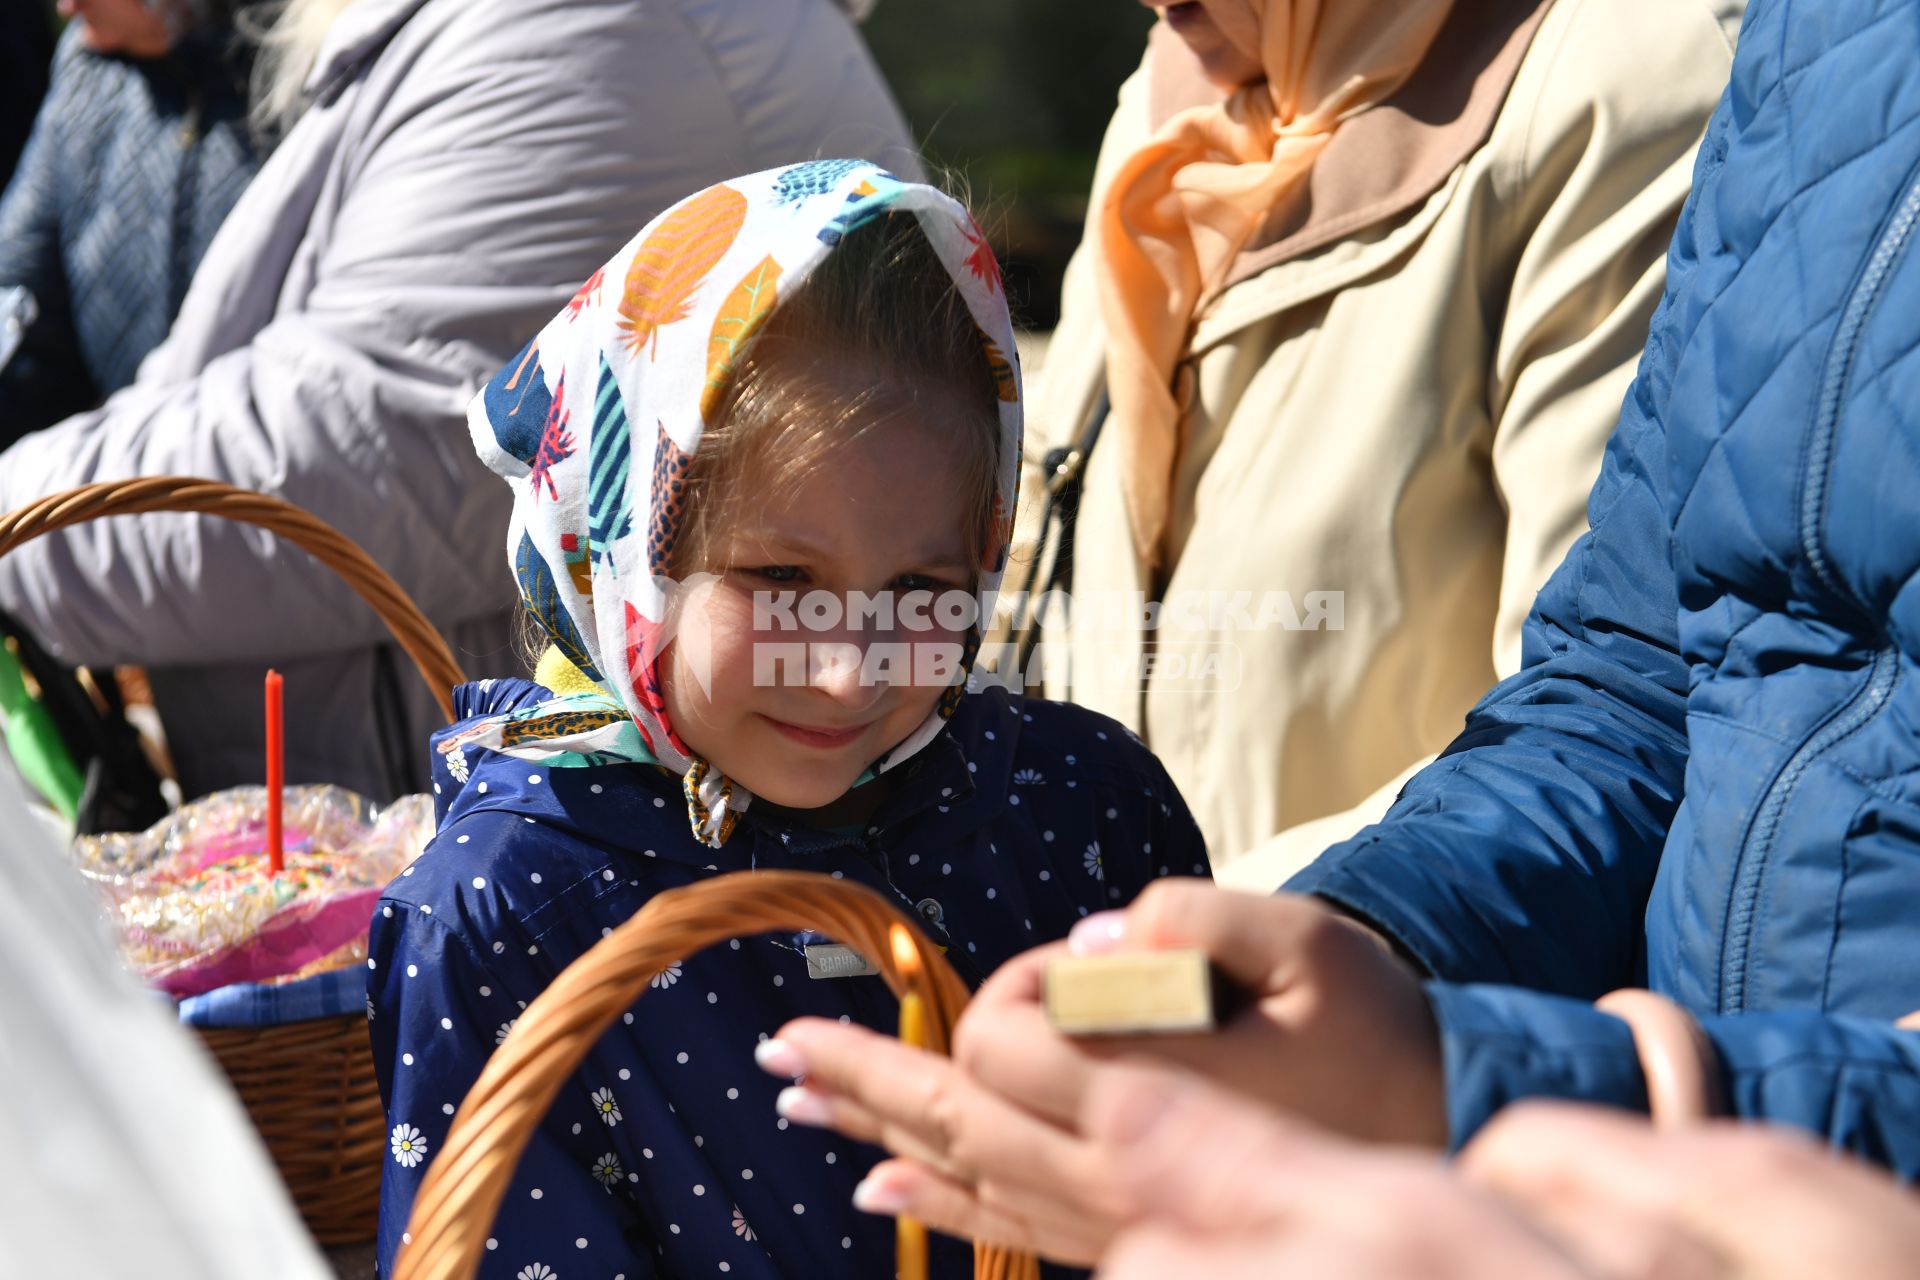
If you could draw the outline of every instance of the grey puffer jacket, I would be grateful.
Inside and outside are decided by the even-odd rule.
[[[917,174],[904,122],[843,9],[822,0],[359,0],[339,18],[309,82],[314,104],[277,148],[212,244],[169,338],[103,407],[26,438],[0,456],[0,510],[91,480],[174,473],[208,476],[287,497],[360,541],[449,635],[470,674],[508,672],[513,589],[503,552],[511,495],[474,458],[463,423],[465,402],[621,241],[674,199],[723,178],[821,154],[863,156]],[[260,674],[272,663],[287,677],[288,782],[332,781],[377,797],[420,788],[418,744],[438,718],[428,695],[368,609],[326,569],[261,532],[208,517],[150,516],[89,524],[0,558],[0,605],[71,662],[146,664],[189,796],[260,777]]]

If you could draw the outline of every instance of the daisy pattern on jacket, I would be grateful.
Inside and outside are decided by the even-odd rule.
[[[412,1125],[402,1122],[394,1127],[391,1134],[391,1147],[394,1158],[402,1167],[412,1168],[419,1164],[427,1152],[427,1144],[420,1130]]]
[[[516,1280],[559,1280],[557,1273],[543,1263],[535,1262],[523,1268],[517,1273]]]
[[[748,1242],[753,1242],[758,1238],[737,1204],[732,1209],[732,1228],[736,1236]]]
[[[681,979],[683,972],[683,963],[677,961],[671,963],[650,980],[650,987],[654,989],[662,989],[671,987]]]
[[[503,1044],[516,1024],[517,1019],[504,1022],[497,1028],[495,1035],[495,1042],[496,1046]]]
[[[1104,861],[1098,841],[1094,841],[1087,846],[1084,854],[1083,861],[1086,872],[1097,879],[1104,879]]]
[[[1029,786],[1043,785],[1045,780],[1040,771],[1032,768],[1023,768],[1014,773],[1013,780],[1016,785]]]
[[[595,1112],[607,1126],[611,1127],[621,1122],[623,1116],[610,1088],[603,1087],[592,1094],[592,1101]]]
[[[617,1154],[609,1152],[598,1158],[591,1167],[592,1176],[603,1186],[610,1190],[623,1176],[622,1166]]]
[[[371,920],[369,985],[380,1017],[368,1030],[389,1082],[386,1127],[417,1123],[432,1150],[415,1169],[391,1168],[382,1188],[381,1237],[387,1259],[399,1250],[423,1172],[441,1155],[454,1116],[443,1109],[466,1094],[496,1050],[493,1032],[528,997],[666,890],[750,866],[836,872],[881,894],[941,903],[940,940],[971,984],[1034,943],[1064,936],[1081,914],[1122,903],[1160,872],[1203,860],[1199,837],[1158,764],[1104,720],[1078,707],[1024,701],[992,688],[962,702],[918,774],[901,776],[896,812],[855,837],[746,814],[727,849],[712,850],[691,833],[677,783],[657,770],[611,767],[540,770],[491,750],[469,750],[470,781],[461,788],[433,753],[440,832],[411,875],[395,881]],[[746,1280],[891,1275],[892,1225],[851,1210],[852,1190],[879,1154],[796,1124],[779,1129],[773,1107],[781,1085],[751,1065],[755,1039],[794,1016],[841,1017],[876,1030],[897,1030],[898,1005],[878,978],[811,982],[795,936],[775,933],[683,955],[671,991],[646,989],[569,1077],[519,1163],[476,1280],[509,1280],[536,1258],[568,1280],[635,1278],[635,1251],[624,1235],[637,1212],[657,1226],[655,1275]],[[502,681],[482,700],[477,684],[460,687],[455,706],[463,717],[505,714],[550,695],[528,682]],[[936,1280],[970,1276],[970,1251],[935,1238],[930,1275]],[[603,1153],[618,1156],[620,1180],[610,1188],[594,1174]],[[1085,872],[1085,851],[1098,839],[1102,879]],[[1046,785],[1012,783],[1024,769],[1044,774]],[[735,1205],[753,1240],[733,1229]]]

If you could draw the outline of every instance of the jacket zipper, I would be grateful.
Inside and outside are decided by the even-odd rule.
[[[1772,845],[1785,809],[1802,778],[1820,757],[1872,720],[1887,703],[1897,679],[1898,654],[1891,643],[1874,652],[1865,682],[1842,706],[1837,714],[1790,756],[1763,794],[1738,855],[1722,950],[1720,1012],[1741,1012],[1745,1005],[1760,894]],[[1904,255],[1920,217],[1920,183],[1913,183],[1877,242],[1860,279],[1849,296],[1826,363],[1809,444],[1799,532],[1803,558],[1827,590],[1865,607],[1839,578],[1821,546],[1820,533],[1825,518],[1833,440],[1861,336],[1891,272]]]
[[[1751,962],[1752,936],[1757,922],[1758,901],[1770,852],[1782,815],[1798,784],[1819,757],[1872,720],[1887,702],[1897,678],[1897,655],[1890,646],[1874,652],[1866,681],[1842,707],[1840,714],[1792,755],[1763,795],[1737,863],[1736,879],[1723,953],[1721,1013],[1743,1011]]]

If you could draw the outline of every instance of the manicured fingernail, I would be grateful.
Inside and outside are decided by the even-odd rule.
[[[1068,936],[1068,947],[1070,952],[1077,955],[1103,954],[1121,949],[1127,937],[1127,919],[1125,911],[1100,912],[1083,918],[1072,927]]]
[[[802,1086],[789,1086],[781,1091],[776,1100],[776,1110],[779,1116],[793,1123],[811,1127],[827,1127],[830,1123],[830,1108],[822,1096]]]
[[[769,1039],[758,1043],[754,1053],[757,1064],[768,1074],[789,1079],[799,1079],[805,1075],[807,1070],[804,1058],[790,1043],[779,1039]]]
[[[857,1185],[851,1198],[855,1208],[866,1213],[880,1215],[898,1215],[908,1207],[908,1198],[903,1189],[887,1180],[869,1176]]]

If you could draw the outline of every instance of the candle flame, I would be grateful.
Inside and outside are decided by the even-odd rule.
[[[919,973],[921,966],[918,950],[908,929],[899,923],[890,925],[890,943],[895,964],[903,977],[913,977]]]

